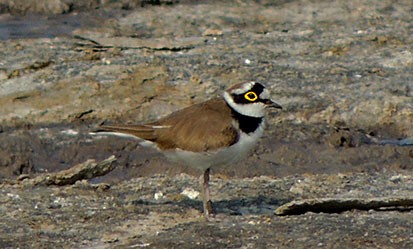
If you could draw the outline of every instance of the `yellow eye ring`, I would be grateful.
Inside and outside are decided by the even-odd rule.
[[[258,97],[256,93],[251,91],[249,92],[248,92],[244,94],[244,98],[252,102],[258,99]]]

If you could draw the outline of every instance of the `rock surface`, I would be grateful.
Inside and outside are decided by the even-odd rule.
[[[297,216],[277,217],[272,211],[290,200],[322,197],[371,198],[413,195],[413,147],[394,144],[381,145],[379,141],[390,141],[413,138],[413,49],[411,1],[257,1],[253,4],[249,1],[126,1],[20,1],[2,0],[0,4],[0,83],[0,180],[2,194],[0,198],[0,244],[6,248],[88,248],[171,247],[192,248],[302,248],[307,247],[346,248],[413,248],[412,211],[352,211],[336,214],[308,213]],[[212,197],[216,200],[217,216],[208,222],[199,217],[200,204],[195,170],[171,164],[155,152],[138,146],[135,141],[91,136],[87,133],[101,122],[128,123],[153,120],[181,108],[217,95],[231,84],[250,80],[262,81],[273,92],[275,100],[283,106],[283,111],[269,114],[267,131],[253,155],[235,168],[213,169]],[[49,186],[28,187],[24,182],[41,174],[63,170],[89,159],[102,160],[113,154],[118,158],[116,169],[105,176],[63,187]]]
[[[208,221],[201,217],[200,210],[202,203],[201,199],[188,197],[187,192],[197,192],[198,187],[196,178],[183,174],[170,177],[158,175],[138,178],[110,186],[106,184],[90,184],[82,180],[73,186],[59,187],[55,186],[28,188],[23,184],[2,184],[0,190],[1,215],[0,224],[0,242],[4,248],[132,248],[136,247],[155,248],[304,248],[312,247],[333,248],[411,248],[413,241],[411,230],[413,223],[413,213],[409,209],[404,212],[390,209],[382,211],[349,211],[341,213],[307,213],[295,216],[277,216],[273,214],[275,208],[286,202],[294,199],[328,197],[340,198],[382,196],[389,197],[411,195],[413,188],[413,176],[405,174],[359,174],[291,176],[277,179],[263,176],[249,179],[221,179],[213,178],[211,189],[218,215]]]

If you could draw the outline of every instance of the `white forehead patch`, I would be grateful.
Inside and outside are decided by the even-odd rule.
[[[270,93],[267,89],[264,89],[262,93],[259,95],[260,99],[269,99],[271,98]]]
[[[232,89],[230,89],[230,93],[233,94],[241,94],[245,93],[250,90],[252,89],[252,88],[255,84],[255,82],[253,81],[245,83],[244,83],[239,86],[239,87]]]

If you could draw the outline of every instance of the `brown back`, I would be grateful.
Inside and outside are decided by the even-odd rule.
[[[106,131],[119,132],[132,135],[157,143],[159,148],[164,149],[170,149],[179,148],[183,150],[198,152],[203,151],[214,150],[226,146],[230,146],[238,141],[238,133],[232,123],[232,114],[230,109],[222,98],[215,98],[205,102],[193,105],[171,114],[166,117],[152,123],[141,125],[102,126],[101,128]]]

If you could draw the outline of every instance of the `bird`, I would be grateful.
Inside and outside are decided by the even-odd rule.
[[[281,109],[283,107],[272,100],[270,92],[263,84],[253,81],[234,84],[223,92],[221,96],[212,98],[203,102],[195,104],[174,112],[156,121],[143,124],[109,125],[101,124],[94,134],[113,135],[138,139],[141,145],[155,148],[163,154],[173,163],[191,166],[200,172],[200,180],[203,205],[203,214],[208,217],[213,215],[213,208],[209,190],[210,170],[219,167],[233,165],[248,156],[262,135],[266,125],[265,118],[266,110],[270,108]]]

